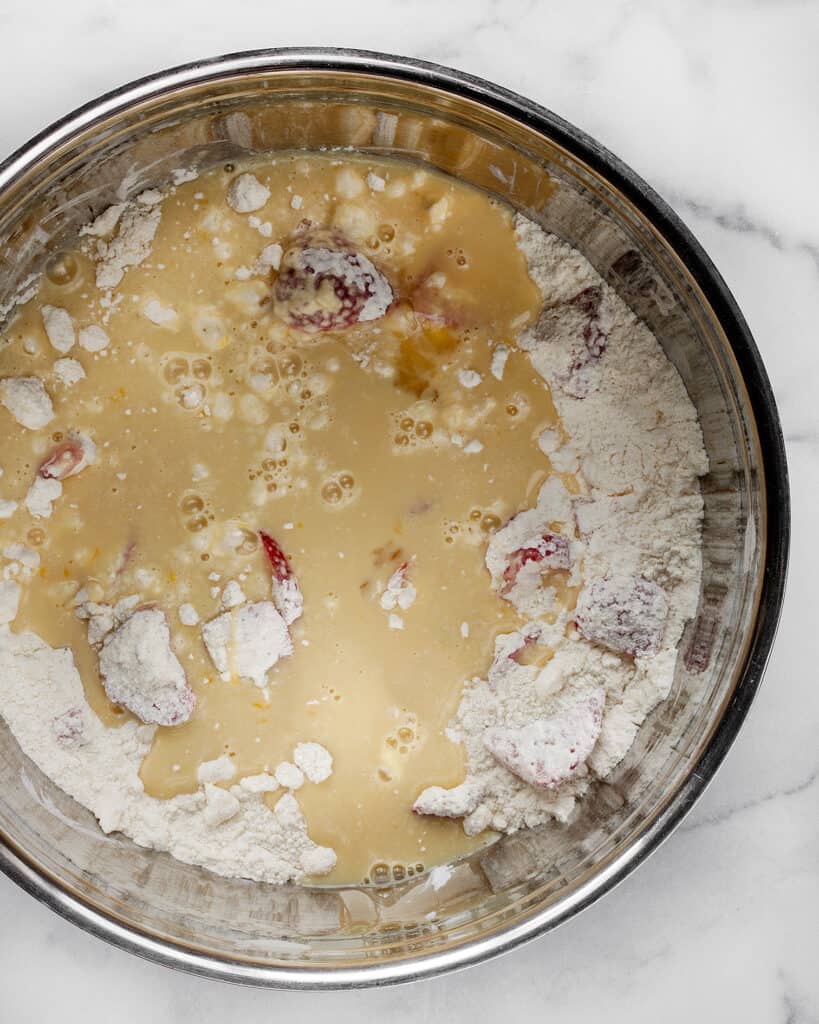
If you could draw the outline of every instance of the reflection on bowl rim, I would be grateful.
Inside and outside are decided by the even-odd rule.
[[[79,133],[143,101],[191,85],[225,81],[251,73],[293,70],[385,77],[432,88],[480,104],[541,134],[608,182],[665,239],[686,268],[724,332],[746,389],[760,442],[767,535],[757,612],[741,675],[699,758],[686,778],[628,848],[556,904],[534,912],[513,927],[433,953],[393,962],[357,967],[282,967],[200,952],[119,921],[68,892],[42,865],[36,864],[7,835],[0,835],[0,868],[21,887],[67,919],[111,943],[162,964],[219,979],[283,988],[351,988],[412,980],[438,974],[491,958],[553,928],[589,905],[633,871],[672,832],[704,790],[733,743],[758,688],[773,643],[783,599],[789,541],[789,494],[783,438],[770,384],[747,325],[725,283],[689,230],[643,180],[599,144],[538,104],[475,77],[426,62],[363,51],[326,48],[285,48],[247,52],[195,62],[152,75],[113,91],[59,120],[0,164],[0,196],[21,175]]]

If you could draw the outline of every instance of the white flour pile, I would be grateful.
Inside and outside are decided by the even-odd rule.
[[[488,678],[470,681],[448,734],[466,746],[469,770],[464,784],[449,792],[434,786],[420,795],[415,811],[464,818],[464,829],[472,835],[488,827],[506,832],[554,818],[565,820],[595,777],[605,777],[622,760],[647,714],[670,693],[681,632],[697,608],[701,574],[701,498],[698,479],[708,468],[696,412],[677,373],[654,338],[578,252],[520,216],[516,234],[544,303],[539,321],[517,340],[550,388],[566,437],[549,430],[538,441],[557,471],[575,473],[585,490],[573,498],[555,476],[540,491],[536,509],[519,514],[491,540],[486,560],[497,590],[532,620],[519,632],[499,637]],[[570,583],[583,586],[573,617],[580,629],[569,629],[566,611],[548,622],[555,595],[540,581],[540,568],[570,569]],[[544,668],[518,663],[514,656],[531,642],[551,646],[555,655]]]
[[[219,874],[280,882],[305,874],[324,874],[335,865],[335,853],[310,841],[305,820],[293,792],[303,780],[285,778],[285,785],[266,773],[245,778],[226,790],[214,782],[230,780],[235,770],[227,757],[219,759],[223,770],[208,773],[209,762],[199,768],[200,790],[164,801],[147,795],[137,772],[150,749],[155,727],[131,721],[117,729],[107,729],[88,707],[70,649],[52,650],[31,633],[16,635],[4,629],[0,636],[0,697],[3,714],[24,751],[67,793],[94,812],[104,832],[121,831],[143,846],[169,851],[181,861],[202,865]],[[272,813],[262,801],[264,793],[284,789]]]

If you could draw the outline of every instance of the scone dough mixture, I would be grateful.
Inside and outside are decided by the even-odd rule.
[[[463,855],[503,833],[570,815],[577,799],[621,762],[646,716],[671,690],[681,632],[697,608],[701,575],[701,477],[708,468],[695,409],[662,346],[578,252],[531,221],[464,184],[401,161],[302,152],[196,172],[181,168],[167,186],[124,196],[83,229],[75,247],[57,254],[5,327],[0,344],[0,710],[23,749],[57,785],[96,814],[102,828],[221,874],[268,881],[379,882],[404,878]]]

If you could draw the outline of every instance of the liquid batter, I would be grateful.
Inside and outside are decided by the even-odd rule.
[[[132,714],[109,699],[100,679],[99,657],[77,612],[87,601],[112,605],[131,594],[166,613],[173,645],[197,702],[189,721],[157,728],[139,774],[147,793],[164,800],[197,790],[199,765],[227,754],[236,770],[223,789],[289,761],[296,743],[318,742],[333,755],[333,775],[296,792],[312,840],[337,852],[328,882],[380,881],[458,858],[492,835],[466,836],[458,821],[413,815],[412,803],[425,786],[455,786],[465,777],[464,749],[445,735],[467,679],[486,674],[496,637],[523,625],[513,606],[491,588],[483,557],[488,536],[534,498],[551,472],[576,494],[574,476],[557,472],[535,442],[545,429],[562,432],[548,389],[514,339],[537,318],[541,299],[515,241],[511,210],[448,178],[394,162],[280,155],[244,166],[217,168],[143,204],[162,213],[147,256],[111,285],[92,260],[96,235],[52,259],[36,297],[19,311],[0,354],[0,378],[37,377],[46,383],[55,414],[45,430],[22,429],[2,408],[4,495],[18,506],[0,525],[0,548],[22,542],[40,555],[37,571],[24,587],[13,631],[32,630],[51,646],[71,648],[90,707],[107,727],[119,728]],[[289,326],[272,300],[283,243],[317,225],[366,255],[390,281],[394,297],[385,315],[340,331],[304,332]],[[263,686],[217,669],[203,642],[200,626],[225,611],[227,584],[236,584],[248,603],[270,600],[271,572],[259,531],[273,537],[288,559],[304,598],[304,614],[289,627],[294,651],[270,668]],[[24,502],[37,466],[75,431],[94,440],[94,465],[66,479],[49,517],[31,517]],[[72,385],[54,376],[55,350],[43,327],[48,307],[66,311],[81,333],[70,354],[86,374]],[[418,595],[408,608],[382,600],[397,569],[404,572]],[[573,608],[577,592],[554,572],[559,607]],[[521,659],[546,663],[551,651],[531,645]],[[263,190],[257,199],[244,188],[249,173]],[[263,797],[272,810],[283,794],[281,788]],[[104,336],[84,335],[82,325],[96,325]]]

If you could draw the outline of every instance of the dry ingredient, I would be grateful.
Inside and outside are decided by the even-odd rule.
[[[59,255],[7,330],[0,358],[4,474],[0,478],[0,710],[23,748],[57,784],[96,814],[102,827],[220,873],[277,882],[310,876],[339,882],[399,878],[458,857],[502,832],[569,816],[577,798],[621,761],[647,713],[670,692],[681,631],[696,609],[701,569],[699,477],[707,467],[694,408],[658,342],[574,249],[468,187],[399,162],[286,154],[201,175],[181,169],[166,190],[150,189],[109,208],[82,232],[80,249]]]
[[[517,236],[545,302],[537,322],[524,331],[518,341],[550,388],[562,423],[563,443],[553,431],[539,441],[554,466],[566,451],[585,488],[574,496],[554,476],[541,488],[535,508],[520,513],[490,539],[485,560],[495,587],[531,621],[519,631],[499,637],[487,680],[472,679],[448,733],[468,749],[467,783],[474,797],[462,812],[467,833],[532,826],[553,817],[564,822],[594,777],[605,777],[624,757],[647,714],[670,693],[682,627],[696,613],[702,568],[700,538],[702,502],[697,478],[708,470],[697,416],[677,373],[654,338],[575,250],[518,216]],[[583,583],[574,609],[563,608],[554,616],[555,597],[543,583],[543,566],[568,571],[572,583]],[[425,813],[451,813],[448,794],[425,792],[415,807]],[[530,643],[547,649],[546,665],[520,664],[517,657]]]

